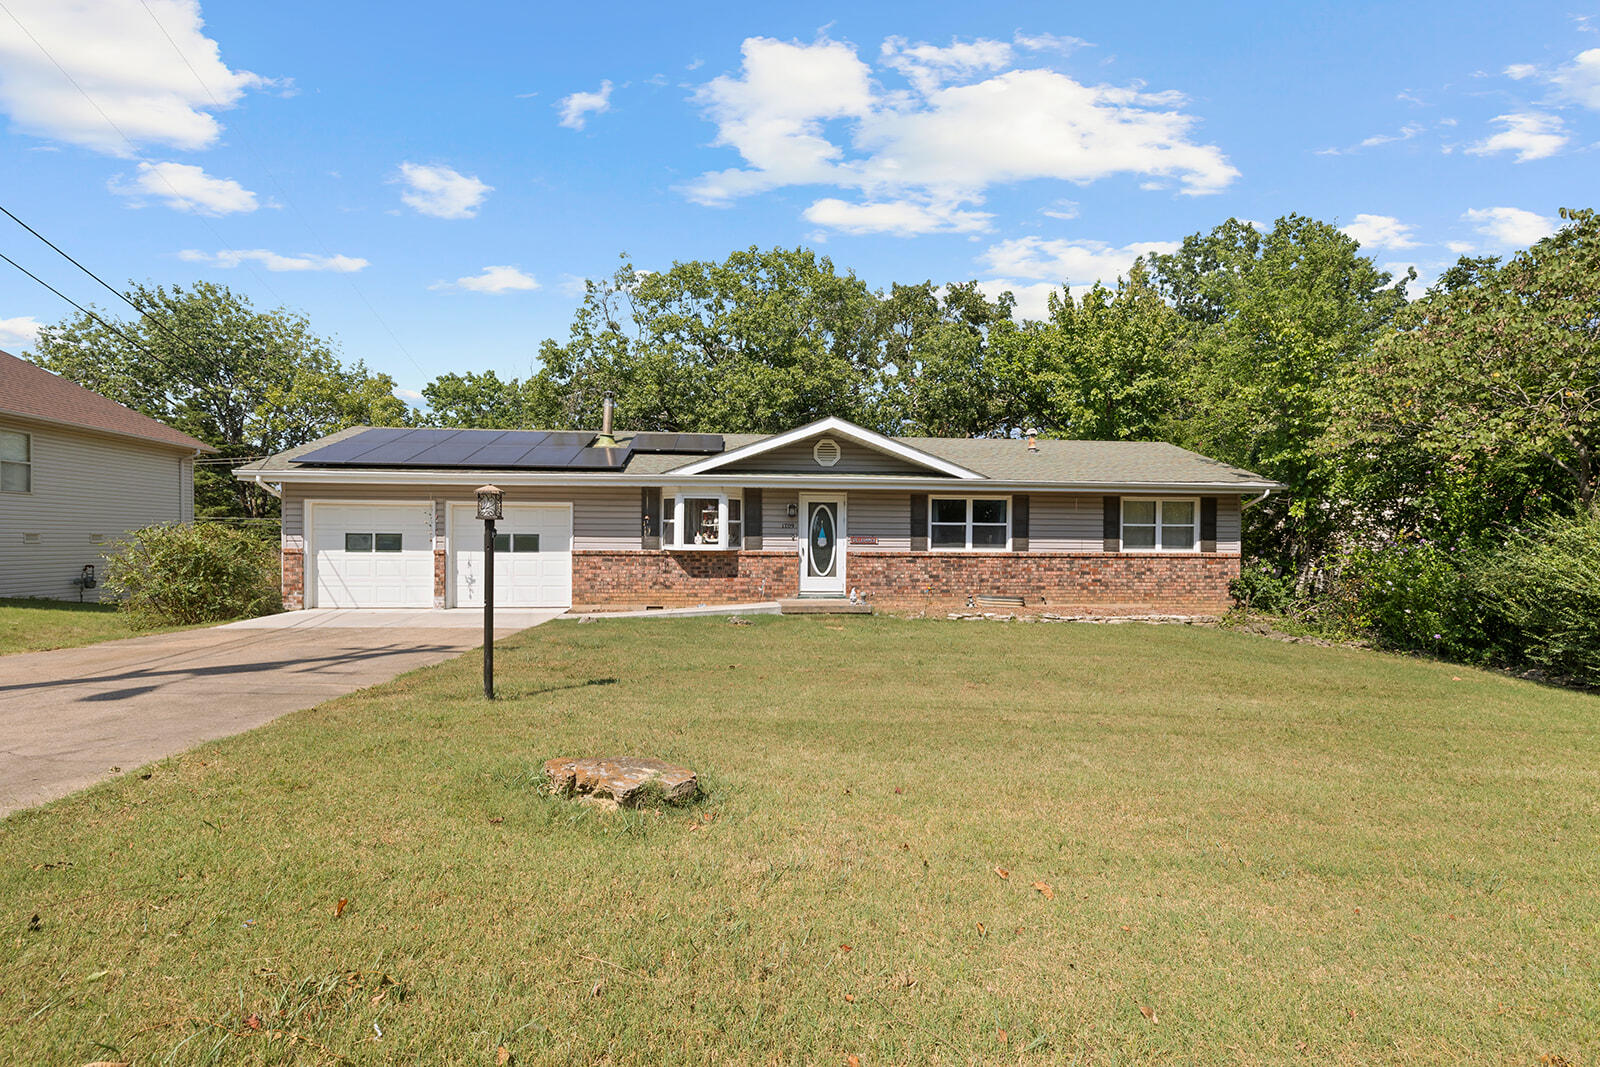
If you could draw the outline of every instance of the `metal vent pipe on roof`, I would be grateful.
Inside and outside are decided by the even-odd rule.
[[[593,445],[601,447],[615,447],[616,443],[613,431],[614,413],[614,394],[608,390],[604,395],[603,402],[602,427],[599,435]]]

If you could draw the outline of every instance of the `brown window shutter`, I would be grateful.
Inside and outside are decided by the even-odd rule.
[[[661,548],[660,525],[661,492],[659,488],[641,488],[641,548],[645,550],[657,550]]]
[[[1212,553],[1217,551],[1217,534],[1218,498],[1211,496],[1201,498],[1200,507],[1200,548],[1202,552]]]
[[[743,494],[744,534],[744,549],[753,551],[762,549],[763,541],[762,490],[758,488],[745,489]]]
[[[924,494],[912,494],[910,498],[910,550],[919,552],[928,550],[928,496]]]
[[[1103,501],[1103,547],[1105,552],[1121,552],[1121,496],[1104,496]]]
[[[1011,534],[1012,550],[1018,552],[1026,552],[1029,548],[1029,531],[1030,497],[1025,495],[1013,495],[1011,508],[1012,518]]]

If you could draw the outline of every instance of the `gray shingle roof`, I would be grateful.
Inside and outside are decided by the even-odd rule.
[[[895,440],[983,475],[986,479],[1006,483],[1075,486],[1239,486],[1242,492],[1278,486],[1256,474],[1163,442],[1084,441],[1039,439],[1037,453],[1029,450],[1024,440],[1008,438],[973,439],[908,437]],[[575,479],[591,483],[619,478],[660,476],[709,458],[701,455],[634,454],[623,471],[574,472]],[[237,469],[242,475],[285,473],[297,469],[296,458],[367,428],[353,427]],[[726,452],[768,439],[761,434],[724,434]],[[826,481],[838,476],[819,470],[816,474],[792,477]],[[737,480],[739,476],[707,472],[705,480]],[[893,475],[866,476],[855,474],[845,476],[856,480],[893,479]],[[412,471],[420,482],[426,479],[425,470]],[[619,434],[619,445],[628,439]]]

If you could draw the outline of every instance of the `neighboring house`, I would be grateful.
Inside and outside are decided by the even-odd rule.
[[[106,553],[128,531],[153,524],[193,521],[193,460],[199,453],[216,451],[200,441],[8,353],[0,352],[0,596],[98,600]],[[85,590],[80,582],[91,566],[97,585]]]
[[[474,489],[490,481],[506,492],[496,551],[495,597],[497,605],[621,609],[860,595],[870,603],[897,610],[961,608],[977,596],[1023,597],[1027,610],[1212,613],[1227,607],[1229,581],[1239,573],[1241,507],[1281,486],[1250,473],[1162,443],[999,439],[891,438],[831,417],[778,435],[573,432],[354,428],[238,469],[238,475],[281,495],[285,607],[471,607],[482,603],[483,532],[474,510]]]

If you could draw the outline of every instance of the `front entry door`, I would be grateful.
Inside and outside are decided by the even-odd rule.
[[[800,498],[801,526],[799,531],[801,547],[799,590],[801,595],[828,595],[843,596],[847,590],[845,572],[845,499],[841,496],[802,496]]]

